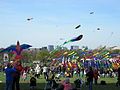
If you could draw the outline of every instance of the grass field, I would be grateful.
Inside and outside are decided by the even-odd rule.
[[[115,84],[117,82],[117,78],[100,78],[98,81],[99,84],[100,84],[101,79],[102,80],[105,80],[107,84],[107,85],[97,85],[93,85],[93,90],[120,90],[120,87],[116,87]],[[28,74],[28,81],[24,82],[23,81],[21,77],[20,81],[20,89],[23,90],[29,90],[29,81],[30,77]],[[45,79],[44,81],[43,76],[41,76],[40,79],[37,79],[37,90],[43,90],[45,86]],[[5,77],[4,73],[0,72],[0,81],[2,81],[2,83],[0,83],[0,90],[5,90],[5,85],[6,87],[5,82]],[[75,76],[74,77],[70,79],[71,83],[73,83],[72,85],[74,89],[74,81],[74,80],[78,78]],[[88,90],[88,86],[84,86],[86,87],[79,89],[82,90]],[[61,78],[61,80],[64,80],[66,78]],[[84,80],[85,80],[85,78],[81,78]],[[56,82],[59,83],[61,82]]]

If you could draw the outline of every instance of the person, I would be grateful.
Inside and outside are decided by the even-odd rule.
[[[97,85],[99,83],[97,83],[99,75],[98,71],[96,69],[93,71],[94,75],[94,84]]]
[[[46,79],[48,79],[48,73],[47,75],[48,70],[48,66],[47,68],[46,63],[43,68],[44,79],[48,80]]]
[[[120,86],[120,66],[117,71],[118,72],[118,76],[116,86]]]
[[[80,79],[76,79],[74,82],[75,86],[75,88],[80,88],[81,84],[81,80]]]
[[[61,74],[59,73],[57,74],[56,74],[55,78],[58,79],[60,79]]]
[[[7,66],[6,70],[5,68],[6,78],[6,90],[12,90],[13,77],[14,72],[18,71],[14,68],[12,68],[12,64],[10,63],[8,63]]]
[[[81,71],[79,67],[77,69],[77,77],[80,77],[80,73]]]
[[[72,67],[70,70],[71,74],[72,79],[73,77],[74,71]]]
[[[82,77],[84,77],[84,73],[85,71],[83,67],[81,70],[82,73]]]
[[[70,82],[70,79],[68,78],[67,77],[65,81],[64,79],[61,83],[64,87],[64,90],[69,90],[73,87],[72,86]]]
[[[68,70],[65,75],[66,77],[70,78],[71,76],[70,72]]]
[[[35,69],[35,73],[36,71],[35,77],[39,78],[40,76],[40,67],[37,63],[37,65]]]
[[[50,84],[52,89],[56,89],[58,86],[58,85],[55,80],[55,75],[53,74],[51,78],[49,80]]]
[[[15,68],[16,68],[16,70],[18,71],[14,72],[14,76],[13,81],[12,90],[15,90],[15,84],[16,86],[16,90],[20,90],[19,82],[20,78],[21,72],[23,68],[21,64],[21,62],[18,62]]]
[[[24,81],[28,80],[27,79],[27,74],[24,70],[23,76],[22,74],[23,80]]]
[[[30,90],[35,90],[36,86],[36,78],[35,77],[31,77],[30,80]]]
[[[92,86],[94,73],[93,72],[92,67],[89,67],[89,70],[86,74],[86,78],[89,85],[89,90],[92,90]]]

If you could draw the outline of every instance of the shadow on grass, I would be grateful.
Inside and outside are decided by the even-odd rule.
[[[120,90],[120,86],[118,87],[114,84],[116,83],[110,83],[106,85],[98,85],[100,84],[96,85],[93,85],[93,90]],[[36,89],[37,88],[36,90],[44,90],[45,86],[47,87],[45,88],[49,88],[51,86],[44,84],[46,83],[37,83]],[[29,83],[20,83],[20,90],[30,90]],[[5,90],[6,84],[4,83],[0,83],[0,90]],[[87,85],[83,87],[82,87],[79,89],[76,90],[89,90],[88,87],[88,85]],[[75,88],[75,86],[76,85],[72,84],[72,87]],[[59,86],[60,86],[60,85],[59,84]]]

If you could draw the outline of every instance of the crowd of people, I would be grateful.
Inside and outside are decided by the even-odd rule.
[[[91,67],[87,68],[78,68],[80,67],[74,68],[67,68],[63,66],[55,67],[53,66],[49,67],[45,64],[42,66],[38,64],[37,63],[36,67],[27,67],[27,68],[22,66],[20,62],[17,62],[17,64],[8,63],[6,68],[2,68],[1,72],[2,71],[5,71],[6,77],[6,90],[20,90],[20,84],[19,86],[20,76],[22,76],[24,82],[25,81],[27,80],[27,74],[29,74],[31,76],[29,82],[30,80],[30,90],[35,90],[37,81],[37,79],[41,79],[39,78],[43,75],[46,82],[47,83],[45,84],[50,86],[49,90],[51,90],[51,87],[54,90],[71,90],[72,88],[76,89],[77,88],[81,88],[81,85],[89,85],[89,90],[93,90],[92,89],[93,84],[98,85],[98,79],[102,77],[102,78],[107,77],[111,78],[115,77],[119,77],[117,79],[116,86],[120,86],[120,68],[116,69],[115,68],[113,69],[99,68],[101,69]],[[70,82],[70,78],[75,78],[73,77],[77,77],[75,81],[74,80],[75,87],[72,87],[72,83]],[[79,77],[85,77],[86,79],[87,80],[83,80]],[[64,80],[60,80],[61,78],[62,77],[67,78]],[[57,81],[61,81],[62,82],[58,84]],[[45,89],[48,89],[47,85],[46,87],[45,85]]]

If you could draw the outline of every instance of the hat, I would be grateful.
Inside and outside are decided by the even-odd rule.
[[[65,82],[68,83],[70,83],[70,79],[68,78],[66,78]]]

